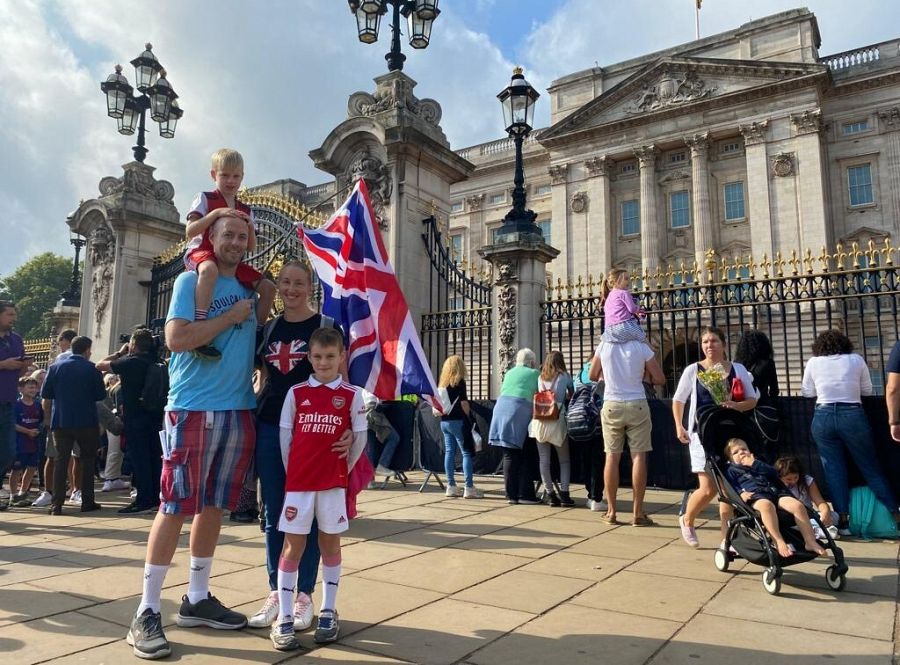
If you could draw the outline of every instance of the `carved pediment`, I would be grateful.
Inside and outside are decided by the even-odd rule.
[[[664,58],[653,63],[606,91],[542,133],[539,142],[548,143],[567,135],[592,130],[598,130],[624,122],[630,124],[647,122],[675,113],[683,113],[686,108],[699,104],[738,102],[742,96],[760,93],[771,94],[771,86],[812,85],[819,78],[828,76],[827,68],[820,64],[733,60],[702,58]]]
[[[855,241],[862,247],[868,244],[869,240],[873,241],[877,244],[883,243],[885,239],[890,237],[890,233],[884,230],[865,226],[859,226],[839,240],[845,247],[849,246]]]

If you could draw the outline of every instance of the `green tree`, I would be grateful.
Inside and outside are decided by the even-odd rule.
[[[46,337],[49,333],[46,322],[45,316],[55,305],[63,292],[68,289],[72,268],[72,260],[46,251],[23,264],[11,274],[0,279],[0,298],[10,300],[16,304],[18,316],[16,330],[23,338],[30,339]]]

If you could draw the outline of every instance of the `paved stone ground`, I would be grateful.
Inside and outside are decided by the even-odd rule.
[[[344,547],[344,572],[339,599],[343,630],[339,644],[316,649],[310,632],[301,637],[310,651],[285,655],[272,649],[265,630],[230,632],[175,627],[176,604],[186,590],[187,536],[183,537],[164,591],[163,613],[174,652],[169,660],[187,663],[464,663],[474,665],[678,664],[723,663],[730,665],[837,663],[851,665],[898,664],[898,542],[842,541],[851,569],[845,593],[831,592],[823,580],[826,563],[816,562],[786,570],[781,596],[771,597],[762,588],[760,567],[737,565],[723,575],[712,566],[712,552],[719,533],[716,520],[699,529],[703,549],[693,551],[681,542],[676,522],[679,493],[649,490],[647,508],[659,525],[651,528],[611,527],[583,507],[565,510],[539,506],[507,506],[498,477],[479,481],[488,492],[484,500],[446,499],[433,483],[421,495],[414,484],[364,492],[360,519],[353,523]],[[55,519],[36,509],[13,509],[0,515],[0,648],[4,663],[113,664],[137,662],[123,639],[140,590],[144,546],[152,516],[121,518],[110,509],[126,504],[125,493],[97,496],[109,509],[83,516],[71,509]],[[256,526],[224,523],[211,586],[222,602],[250,614],[267,594],[262,538]],[[627,490],[621,493],[620,517],[630,519]]]

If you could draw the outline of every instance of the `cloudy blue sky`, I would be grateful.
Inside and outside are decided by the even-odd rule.
[[[383,56],[388,48],[385,25],[378,44],[367,47],[356,40],[355,24],[344,0],[0,0],[0,199],[3,205],[0,277],[34,255],[49,250],[70,256],[65,218],[82,200],[95,197],[100,177],[121,174],[121,164],[129,161],[134,137],[122,137],[105,113],[105,102],[98,85],[120,61],[133,82],[133,70],[128,64],[150,40],[186,110],[173,141],[149,135],[147,163],[157,167],[157,176],[175,184],[176,204],[183,213],[195,192],[208,187],[208,155],[220,146],[234,146],[246,155],[246,185],[289,177],[314,185],[327,177],[314,169],[307,155],[345,115],[347,97],[356,90],[372,90],[372,78],[386,71]],[[417,96],[435,98],[443,105],[443,127],[454,149],[500,137],[502,129],[496,93],[507,84],[513,64],[522,64],[530,81],[542,91],[556,77],[595,65],[606,65],[694,39],[693,0],[443,0],[429,49],[420,52],[405,47],[408,58],[404,71],[418,81]],[[900,36],[900,4],[883,0],[809,0],[805,3],[819,18],[822,56]],[[799,5],[782,0],[704,0],[700,31],[705,36]],[[549,102],[540,100],[537,125],[548,123]]]

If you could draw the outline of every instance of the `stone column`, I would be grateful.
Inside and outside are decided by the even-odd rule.
[[[572,233],[568,223],[568,184],[569,164],[557,164],[549,167],[548,172],[551,179],[551,219],[552,237],[549,241],[556,247],[560,248],[560,259],[554,263],[553,272],[556,277],[561,277],[564,281],[572,276],[573,268],[573,252]]]
[[[769,184],[769,177],[766,144],[768,121],[765,120],[738,126],[743,137],[745,146],[747,193],[746,213],[749,217],[752,255],[757,264],[762,261],[764,255],[771,260],[774,251]]]
[[[588,213],[583,248],[585,269],[584,274],[590,273],[596,276],[605,275],[612,266],[612,249],[617,231],[611,208],[610,186],[611,174],[616,162],[605,155],[588,159],[584,164],[588,178],[587,185]]]
[[[659,151],[654,145],[646,145],[634,149],[634,154],[638,158],[640,167],[640,191],[641,201],[640,205],[641,249],[642,271],[654,273],[658,267],[660,262],[659,241],[659,236],[665,232],[664,225],[659,224],[657,201],[657,185],[655,172],[656,162]]]
[[[154,167],[136,161],[123,165],[123,177],[105,177],[99,182],[100,198],[83,201],[66,221],[72,231],[87,238],[82,279],[80,318],[77,328],[79,334],[92,337],[94,357],[102,358],[119,348],[118,336],[131,332],[135,325],[146,323],[150,274],[154,259],[184,238],[184,227],[173,203],[174,189],[170,182],[154,179]]]
[[[708,154],[710,144],[708,132],[693,135],[684,139],[691,153],[692,191],[694,246],[695,260],[697,265],[700,269],[701,281],[705,281],[707,273],[703,270],[706,252],[711,249],[715,249],[715,243],[712,212],[710,208]]]
[[[489,245],[479,249],[479,254],[494,265],[494,284],[492,303],[492,394],[498,396],[505,372],[514,365],[515,356],[519,349],[529,348],[539,355],[541,346],[541,316],[546,287],[546,264],[556,258],[560,251],[547,244],[519,234],[503,236],[507,241],[494,245]]]
[[[821,136],[824,128],[821,118],[821,112],[817,109],[790,116],[791,123],[794,131],[798,171],[797,175],[799,227],[800,236],[798,249],[827,247],[832,246],[832,237],[826,205],[826,178]],[[780,247],[783,252],[794,248]]]
[[[434,99],[418,99],[412,92],[417,83],[403,72],[395,71],[375,78],[375,92],[354,92],[348,100],[348,118],[332,130],[320,147],[309,152],[316,167],[335,176],[337,188],[341,189],[364,177],[367,182],[375,214],[383,233],[385,244],[417,331],[421,326],[421,315],[429,310],[430,299],[428,274],[432,268],[422,240],[422,220],[435,212],[446,218],[449,214],[449,186],[467,178],[475,166],[452,151],[440,125],[441,107]]]
[[[882,198],[890,201],[890,206],[884,205],[886,213],[885,217],[893,219],[893,232],[895,237],[900,236],[900,108],[894,107],[879,111],[878,115],[883,129],[888,132],[887,136],[889,149],[887,164],[884,168],[888,169],[886,174],[881,175],[882,186],[881,191]],[[890,194],[885,194],[886,189]]]

